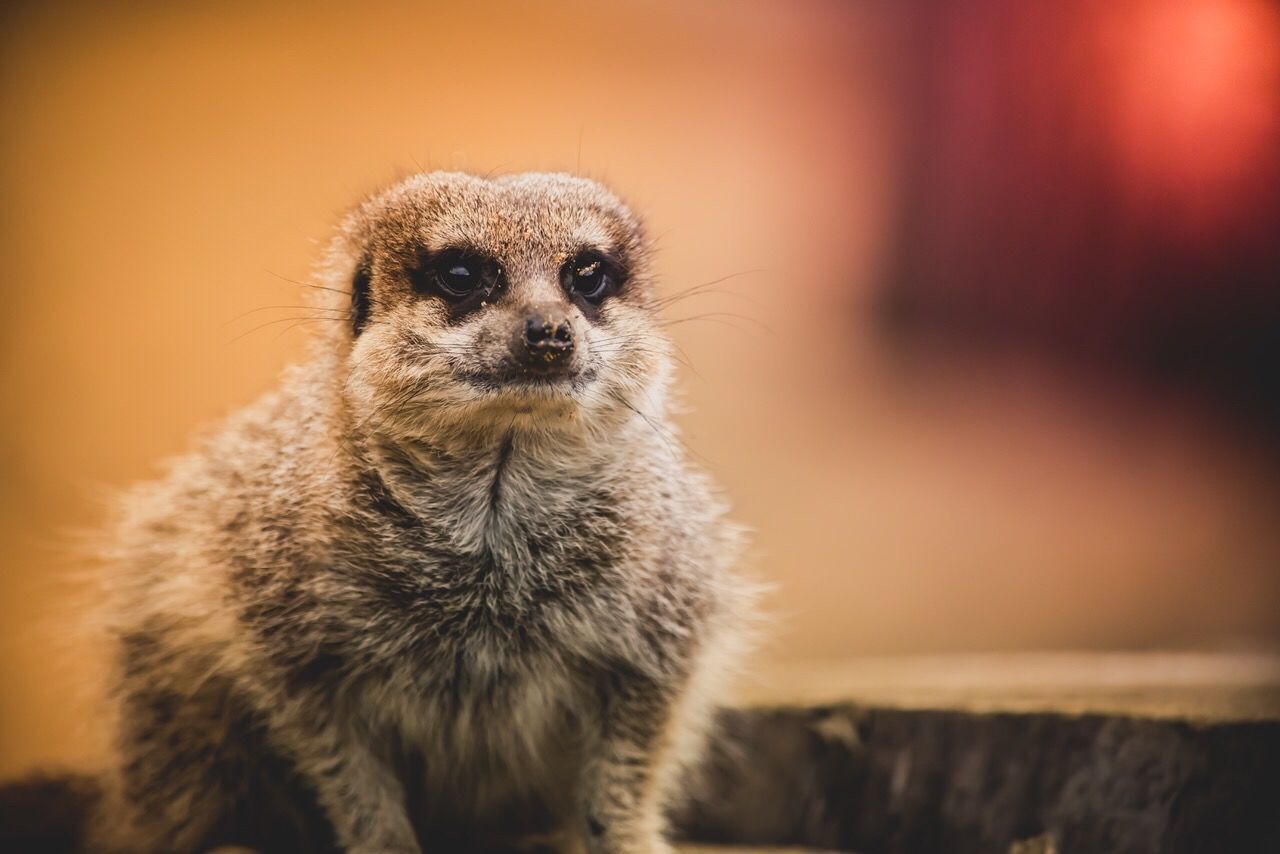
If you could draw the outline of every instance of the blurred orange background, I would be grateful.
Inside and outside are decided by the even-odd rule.
[[[978,332],[899,335],[882,310],[904,287],[918,306],[960,303],[915,286],[949,276],[948,234],[995,262],[1013,243],[995,224],[968,217],[987,173],[960,170],[950,208],[909,193],[931,149],[959,139],[912,95],[922,73],[952,79],[950,69],[921,64],[920,21],[889,4],[775,0],[747,3],[369,3],[30,5],[3,12],[3,315],[0,444],[0,775],[41,763],[80,763],[100,749],[86,689],[105,668],[102,644],[70,630],[86,586],[70,545],[101,518],[101,491],[150,476],[198,428],[267,390],[283,365],[304,355],[307,324],[291,320],[299,289],[338,214],[372,188],[416,169],[576,171],[606,181],[649,220],[664,288],[671,293],[727,276],[714,292],[673,306],[674,334],[695,369],[681,368],[685,439],[756,533],[752,565],[776,585],[768,605],[776,618],[762,662],[921,652],[1170,647],[1275,647],[1280,636],[1280,500],[1274,428],[1191,386],[1148,382],[1139,373]],[[1277,146],[1277,6],[1248,0],[1129,4],[1123,17],[1089,1],[1110,55],[1130,58],[1092,71],[1114,98],[1116,161],[1149,217],[1173,219],[1194,240],[1213,241],[1215,223],[1278,230],[1235,202],[1270,175]],[[986,316],[1017,325],[1020,277],[981,294]],[[990,55],[981,22],[950,31],[980,68]],[[1127,307],[1103,333],[1121,337],[1143,313]],[[990,128],[979,107],[959,106],[959,127]],[[912,200],[980,235],[920,219]],[[1056,234],[1061,208],[1031,209]],[[1029,323],[1025,338],[1053,337],[1057,326]],[[1000,85],[990,68],[975,80],[978,94]],[[1127,268],[1104,257],[1099,263],[1124,281]],[[991,27],[1008,4],[987,3]]]

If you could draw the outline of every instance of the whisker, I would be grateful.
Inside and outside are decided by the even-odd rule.
[[[344,308],[334,308],[306,305],[270,305],[251,309],[235,316],[223,323],[224,326],[229,325],[250,315],[270,310],[305,310],[335,312],[341,312],[345,313],[348,310]]]
[[[343,317],[288,317],[271,320],[258,325],[232,338],[229,343],[234,343],[251,334],[267,327],[281,323],[292,322],[304,323],[325,322],[347,322],[347,318]]]
[[[351,292],[347,290],[319,285],[311,283],[301,282],[294,282],[302,287],[310,288],[340,294],[344,296],[351,296]]]
[[[708,312],[696,315],[664,321],[658,325],[665,328],[695,321],[702,321],[717,322],[743,332],[748,330],[729,322],[728,319],[740,320],[758,327],[756,331],[764,331],[774,335],[773,330],[764,322],[746,315],[729,312],[717,311],[719,312]]]
[[[295,280],[269,269],[265,269],[266,273],[280,280],[296,286],[328,291],[345,295],[350,297],[350,291],[326,286],[304,281]]]
[[[638,416],[650,427],[667,448],[673,459],[679,461],[679,455],[668,437],[657,425],[654,421],[624,398],[620,393],[611,392],[610,397]]]
[[[692,296],[708,292],[715,286],[734,279],[764,271],[760,267],[732,273],[710,280],[664,297],[660,297],[650,302],[655,308],[660,309]],[[726,289],[720,289],[723,293],[736,296],[744,297],[746,296]]]

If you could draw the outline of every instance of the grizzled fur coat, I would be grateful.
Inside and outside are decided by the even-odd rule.
[[[215,429],[162,479],[129,494],[108,551],[110,629],[117,647],[117,758],[93,828],[96,851],[198,851],[230,843],[268,850],[394,851],[531,849],[654,854],[668,850],[661,817],[680,797],[737,650],[751,592],[730,570],[741,540],[706,478],[688,465],[666,413],[670,347],[657,316],[645,238],[637,219],[606,189],[578,177],[532,174],[493,179],[435,172],[410,178],[370,198],[347,216],[314,287],[316,316],[330,320],[310,362],[287,372],[279,388]]]

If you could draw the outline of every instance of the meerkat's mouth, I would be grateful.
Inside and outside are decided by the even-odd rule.
[[[553,377],[527,377],[499,378],[489,375],[473,376],[466,378],[467,387],[478,394],[475,403],[479,409],[498,419],[515,418],[512,424],[572,421],[578,416],[580,408],[579,393],[585,380],[583,375],[564,375]]]
[[[473,389],[488,396],[526,398],[537,400],[555,399],[562,400],[579,392],[596,378],[596,371],[589,369],[551,374],[541,374],[527,371],[479,372],[458,373],[459,379]]]

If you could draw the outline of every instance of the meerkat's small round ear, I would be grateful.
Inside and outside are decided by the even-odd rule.
[[[358,336],[368,322],[371,308],[371,291],[372,261],[366,253],[356,265],[351,282],[351,295],[350,318],[353,336]]]

